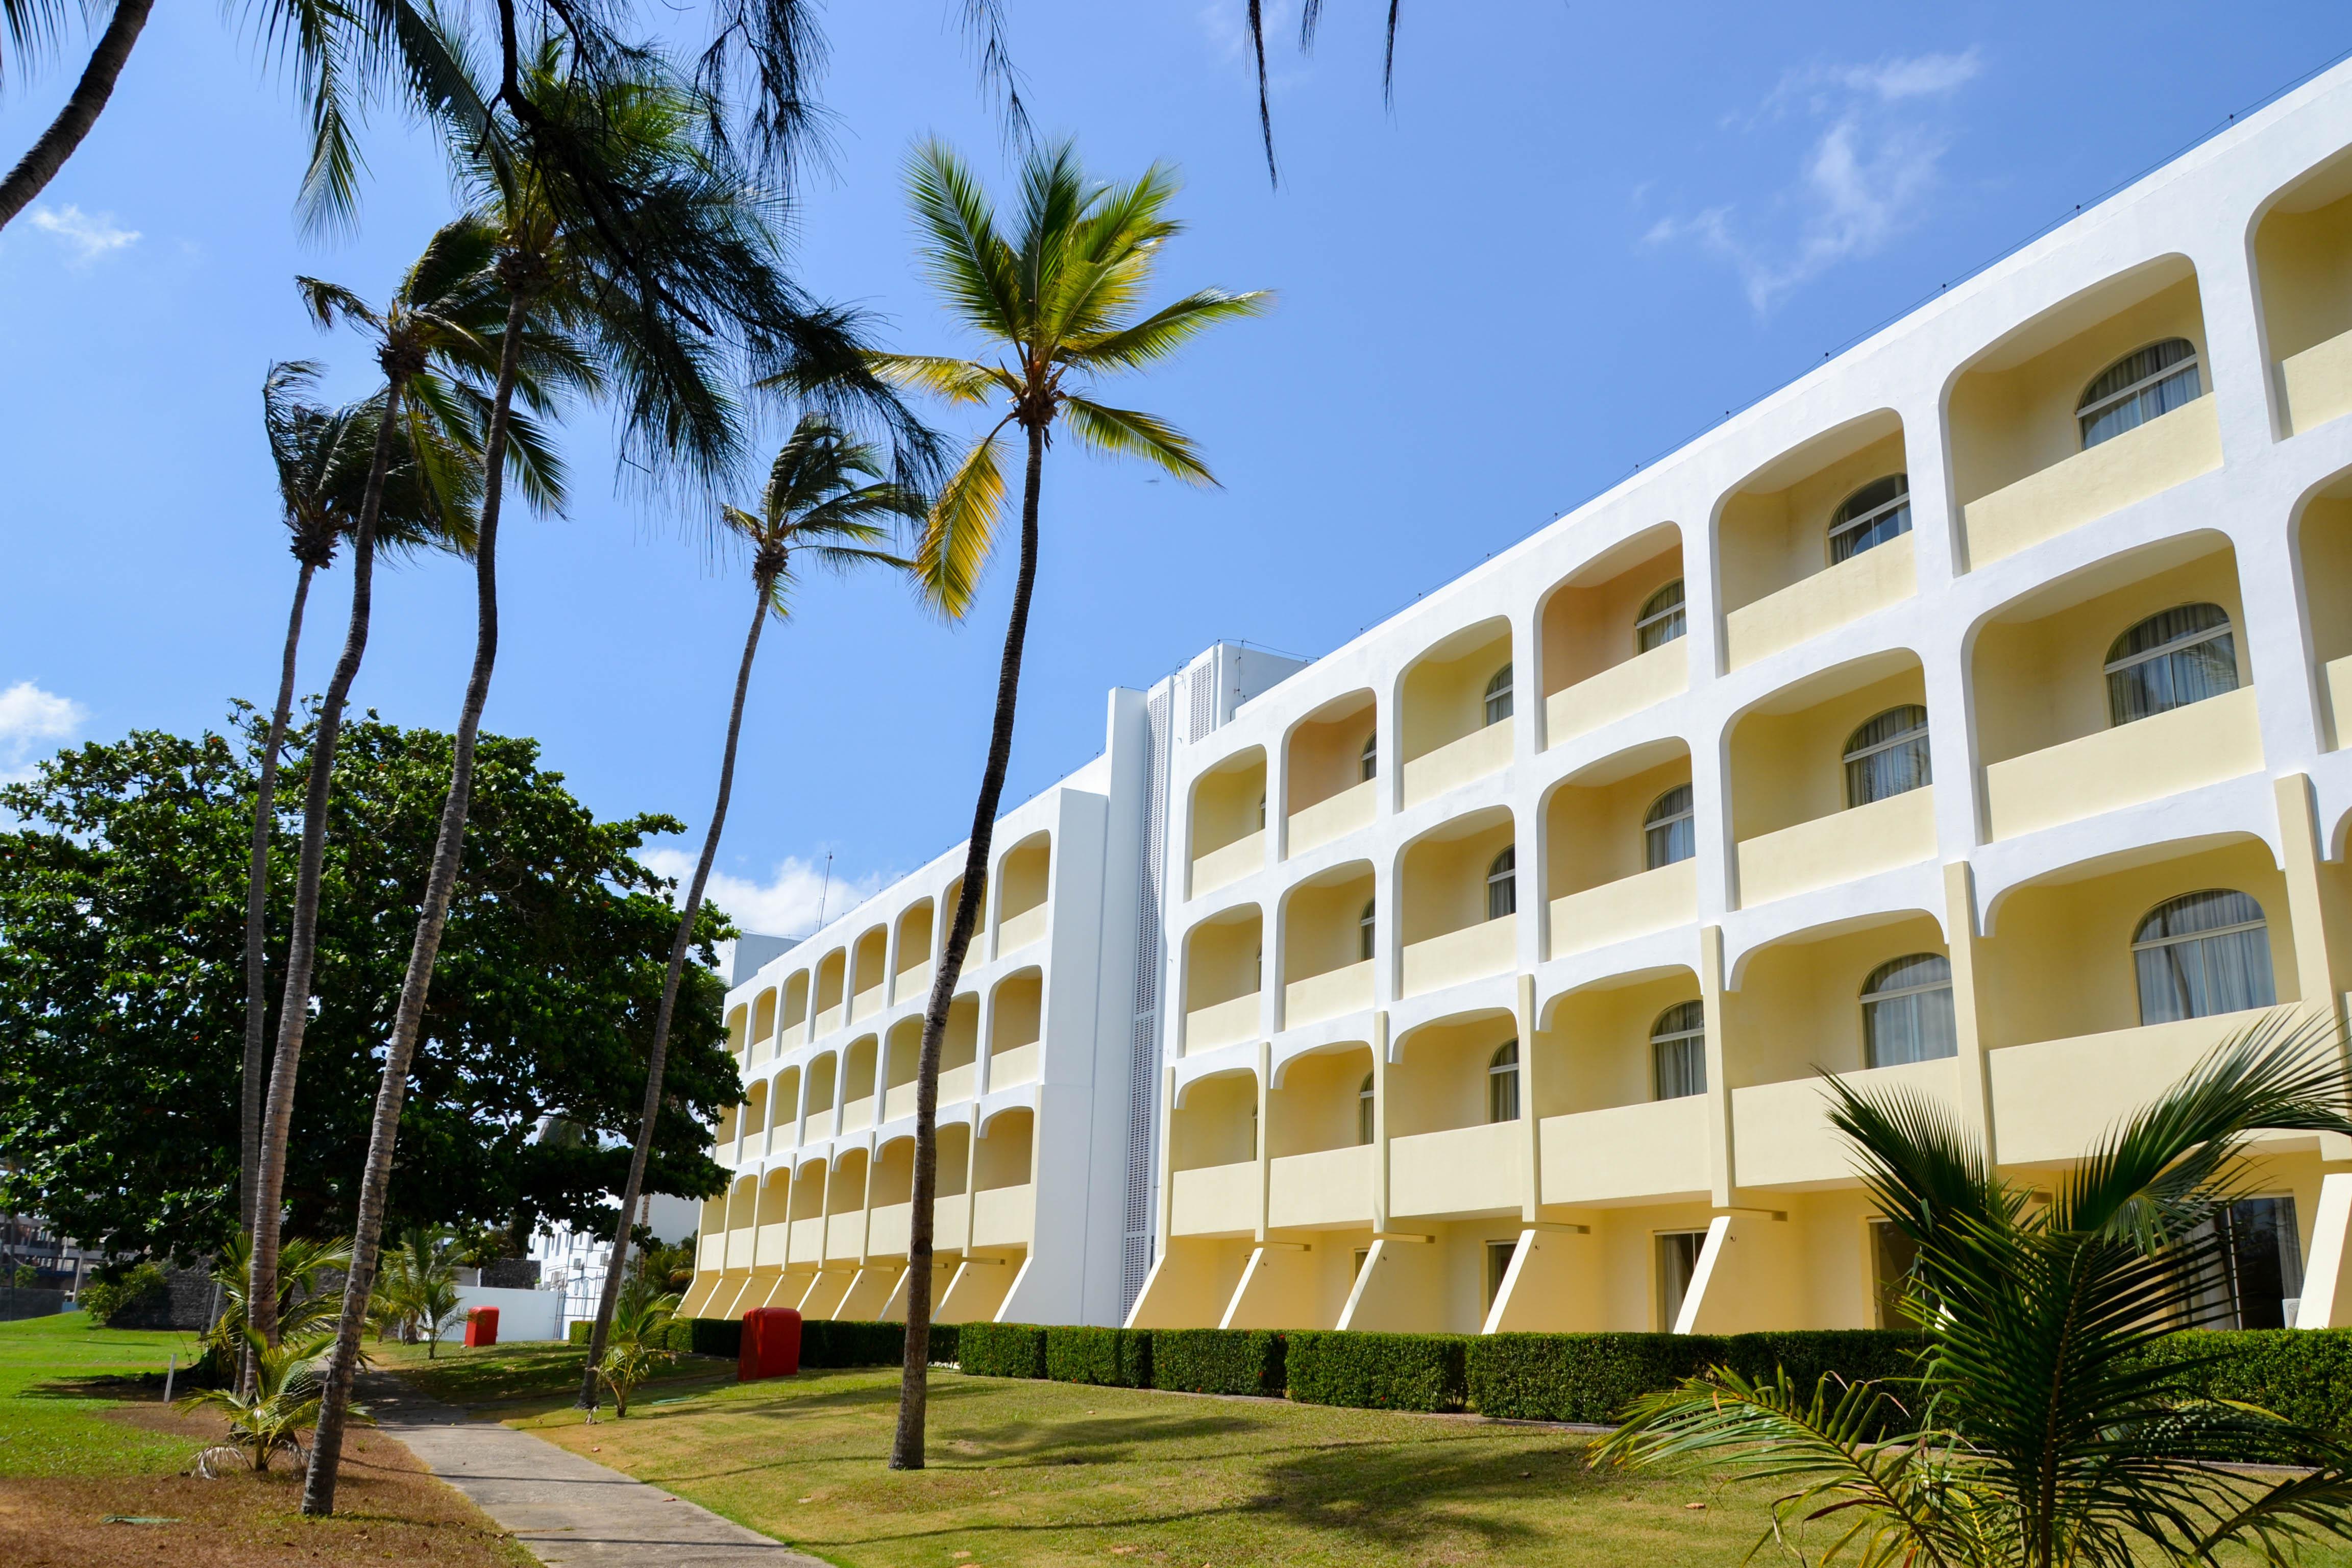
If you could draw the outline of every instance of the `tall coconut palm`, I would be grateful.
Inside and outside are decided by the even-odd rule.
[[[502,360],[504,311],[483,278],[497,244],[495,233],[475,219],[460,219],[438,229],[420,258],[405,271],[389,305],[379,311],[343,287],[310,278],[298,279],[307,306],[322,329],[346,319],[366,331],[385,380],[365,489],[352,539],[352,597],[343,647],[321,700],[309,764],[303,826],[253,1205],[252,1278],[247,1300],[267,1304],[278,1299],[275,1286],[285,1156],[311,988],[331,769],[345,702],[363,657],[369,633],[376,536],[400,434],[412,395],[460,416],[466,404],[446,377],[478,382]],[[490,474],[501,471],[500,453],[485,452]],[[272,1326],[257,1325],[267,1339]]]
[[[757,513],[727,505],[719,510],[721,532],[749,548],[755,605],[739,663],[723,750],[717,795],[697,865],[685,894],[650,1043],[644,1105],[588,1352],[579,1404],[593,1410],[596,1403],[598,1374],[625,1269],[631,1230],[662,1104],[667,1038],[695,927],[729,809],[745,700],[762,629],[772,614],[779,622],[789,618],[795,563],[839,571],[877,564],[914,575],[913,563],[884,550],[893,523],[924,517],[927,504],[919,493],[885,479],[879,452],[847,437],[821,413],[803,416],[772,464]]]
[[[2249,1406],[2200,1397],[2196,1361],[2149,1355],[2154,1343],[2230,1299],[2224,1210],[2247,1193],[2249,1142],[2262,1131],[2352,1131],[2341,1027],[2282,1011],[2234,1037],[2040,1193],[2001,1179],[1941,1104],[1904,1090],[1868,1094],[1830,1079],[1831,1119],[1855,1148],[1865,1189],[1886,1220],[1917,1247],[1907,1306],[1929,1340],[1918,1380],[1901,1404],[1871,1384],[1799,1390],[1783,1375],[1750,1382],[1726,1369],[1635,1402],[1594,1463],[1683,1463],[1775,1483],[1773,1537],[1805,1557],[1967,1568],[2210,1563],[2225,1548],[2275,1563],[2316,1537],[2352,1538],[2352,1444]],[[2292,1475],[2248,1471],[2248,1463],[2294,1467]]]
[[[904,385],[1001,413],[949,478],[929,515],[917,563],[932,600],[960,614],[997,543],[1006,505],[1004,431],[1014,426],[1025,445],[1017,574],[1003,652],[992,731],[956,909],[926,1009],[918,1070],[916,1147],[909,1244],[907,1348],[892,1468],[920,1468],[923,1462],[936,1173],[937,1080],[947,1016],[975,927],[1010,749],[1036,560],[1044,453],[1057,423],[1098,453],[1140,458],[1192,484],[1215,483],[1189,437],[1157,416],[1099,403],[1087,388],[1090,379],[1141,370],[1164,359],[1218,321],[1262,313],[1272,295],[1202,289],[1139,316],[1162,247],[1181,227],[1167,213],[1178,188],[1171,170],[1156,164],[1127,186],[1088,181],[1069,142],[1036,149],[1024,162],[1018,230],[1006,237],[979,181],[949,148],[933,141],[916,150],[908,180],[927,273],[955,321],[994,349],[995,359],[877,355],[877,368]]]
[[[712,139],[709,102],[677,81],[659,56],[634,53],[634,76],[583,75],[552,40],[532,52],[524,95],[535,127],[562,126],[570,158],[593,160],[594,189],[578,179],[576,161],[551,166],[513,152],[520,139],[462,142],[463,172],[479,201],[476,221],[497,236],[487,274],[506,309],[505,343],[519,350],[539,336],[564,358],[580,390],[613,396],[624,462],[709,488],[732,470],[742,454],[742,411],[730,389],[750,366],[865,406],[920,432],[869,367],[849,315],[812,303],[784,274],[774,205]],[[388,1041],[359,1196],[353,1262],[302,1502],[305,1513],[331,1513],[341,1455],[341,1417],[356,1368],[409,1072],[462,855],[478,725],[499,643],[496,554],[501,493],[497,475],[518,363],[511,353],[500,363],[488,411],[488,469],[476,552],[478,641],[456,731],[452,771],[408,965]]]
[[[281,655],[279,685],[260,762],[249,859],[246,942],[247,1012],[243,1076],[239,1215],[250,1235],[260,1160],[260,1128],[268,1067],[266,945],[269,848],[274,830],[276,778],[293,706],[297,658],[309,592],[317,573],[329,568],[341,543],[354,533],[364,503],[382,404],[375,398],[340,406],[322,405],[312,397],[320,372],[314,362],[292,361],[271,365],[263,386],[264,422],[290,552],[298,563],[298,574]],[[374,540],[379,559],[440,547],[463,554],[471,549],[480,487],[478,469],[461,435],[427,417],[412,417],[397,431]]]

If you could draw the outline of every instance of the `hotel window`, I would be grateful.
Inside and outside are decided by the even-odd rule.
[[[1491,921],[1516,914],[1515,847],[1507,847],[1490,861],[1486,880],[1486,918]]]
[[[1886,710],[1868,721],[1850,735],[1843,755],[1848,807],[1860,806],[1931,784],[1927,710],[1912,703]]]
[[[1910,1309],[1911,1285],[1917,1257],[1917,1243],[1896,1226],[1884,1219],[1870,1222],[1874,1279],[1877,1326],[1882,1329],[1916,1329],[1918,1324]]]
[[[1896,473],[1878,479],[1853,492],[1839,507],[1832,518],[1829,534],[1832,564],[1843,563],[1911,530],[1906,473]]]
[[[2197,348],[2187,339],[2174,338],[2148,345],[2115,363],[2086,386],[2076,414],[2084,448],[2089,448],[2198,398],[2202,391]]]
[[[1862,998],[1868,1066],[1874,1068],[1952,1057],[1958,1052],[1950,963],[1944,956],[1917,952],[1888,962],[1873,971],[1863,988]]]
[[[1517,1240],[1489,1241],[1485,1244],[1486,1306],[1490,1311],[1498,1298],[1517,1250]]]
[[[1520,1116],[1520,1100],[1517,1040],[1512,1039],[1498,1047],[1491,1058],[1488,1070],[1488,1118],[1490,1124],[1516,1121]]]
[[[1374,1142],[1375,1131],[1375,1101],[1374,1075],[1368,1072],[1362,1079],[1358,1095],[1358,1131],[1360,1145],[1369,1145]]]
[[[1662,1100],[1704,1094],[1707,1088],[1703,1002],[1691,1001],[1665,1009],[1654,1022],[1651,1035],[1657,1099]]]
[[[2191,1234],[2191,1245],[2209,1248],[2193,1320],[2197,1327],[2230,1329],[2294,1328],[2304,1279],[2294,1203],[2291,1195],[2251,1197],[2230,1204]]]
[[[1360,916],[1359,927],[1360,931],[1359,952],[1360,962],[1373,959],[1375,948],[1375,900],[1367,900]]]
[[[1375,778],[1377,773],[1377,730],[1366,736],[1360,755],[1360,782],[1370,781]]]
[[[1661,1331],[1675,1331],[1703,1251],[1706,1231],[1664,1232],[1656,1236]]]
[[[1643,826],[1646,868],[1654,869],[1692,858],[1695,854],[1692,785],[1684,784],[1665,792],[1652,804],[1645,816]]]
[[[2181,896],[2158,906],[2140,924],[2133,948],[2142,1024],[2151,1025],[2269,1006],[2276,1001],[2266,922],[2259,903],[2241,891],[2211,889]]]
[[[2112,724],[2118,726],[2234,690],[2239,682],[2231,622],[2220,605],[2201,603],[2178,605],[2138,622],[2110,646],[2105,668]]]
[[[1684,580],[1676,579],[1655,592],[1642,605],[1636,623],[1637,653],[1650,651],[1685,636],[1686,629]]]
[[[1511,664],[1506,663],[1491,677],[1485,689],[1484,699],[1485,723],[1489,726],[1508,720],[1513,714],[1513,669]]]

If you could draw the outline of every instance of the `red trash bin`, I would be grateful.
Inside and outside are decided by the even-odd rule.
[[[743,1319],[741,1345],[739,1356],[739,1382],[797,1374],[802,1336],[802,1316],[796,1310],[786,1308],[759,1308],[751,1310]]]
[[[467,1347],[491,1346],[497,1344],[499,1309],[493,1307],[478,1307],[467,1310],[465,1317],[464,1344]]]

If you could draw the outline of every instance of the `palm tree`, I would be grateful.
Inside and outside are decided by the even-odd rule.
[[[327,1289],[326,1276],[348,1269],[351,1246],[347,1238],[319,1241],[300,1236],[282,1239],[278,1274],[279,1296],[268,1316],[280,1339],[310,1336],[331,1321],[337,1298]],[[257,1336],[260,1331],[247,1310],[247,1290],[249,1284],[250,1233],[238,1231],[215,1259],[211,1277],[219,1292],[219,1316],[206,1331],[205,1343],[222,1357],[244,1356],[249,1328]],[[254,1367],[247,1362],[241,1369],[247,1393]]]
[[[198,1456],[199,1474],[215,1475],[214,1457],[225,1451],[244,1459],[253,1471],[267,1471],[273,1455],[287,1451],[301,1458],[301,1431],[313,1422],[320,1396],[320,1357],[329,1341],[323,1334],[287,1339],[273,1344],[252,1329],[240,1331],[257,1374],[251,1388],[223,1387],[201,1389],[178,1401],[182,1408],[213,1407],[229,1417],[228,1443]],[[371,1414],[355,1406],[353,1419],[372,1423]]]
[[[413,1227],[396,1247],[385,1250],[372,1294],[368,1317],[393,1328],[406,1343],[421,1337],[428,1342],[428,1360],[436,1356],[438,1341],[453,1327],[461,1311],[455,1250],[447,1232],[427,1227]]]
[[[927,1006],[918,1068],[916,1150],[909,1244],[907,1348],[892,1468],[922,1467],[936,1168],[937,1078],[947,1016],[975,925],[1010,749],[1036,559],[1043,456],[1057,421],[1097,452],[1141,458],[1192,484],[1216,482],[1188,437],[1154,415],[1107,405],[1081,389],[1087,378],[1139,370],[1166,358],[1214,323],[1265,311],[1272,295],[1202,289],[1137,318],[1163,243],[1181,229],[1166,212],[1178,189],[1171,171],[1158,163],[1125,187],[1088,182],[1069,142],[1034,150],[1024,162],[1018,231],[1007,239],[980,184],[951,150],[934,141],[916,150],[908,177],[927,272],[954,318],[997,350],[996,361],[913,355],[877,356],[883,374],[960,404],[1003,409],[993,426],[965,455],[931,507],[917,563],[929,598],[952,614],[970,605],[979,574],[994,550],[1005,504],[1003,431],[1014,425],[1026,443],[1018,568],[1002,658],[992,732],[956,910]]]
[[[485,276],[505,308],[505,344],[488,414],[488,473],[476,552],[478,640],[455,737],[452,771],[409,962],[385,1054],[359,1197],[354,1258],[302,1504],[305,1513],[331,1513],[341,1448],[339,1421],[359,1352],[407,1079],[461,858],[479,718],[488,692],[499,641],[496,548],[500,509],[499,460],[520,353],[539,342],[583,392],[610,392],[618,405],[623,462],[710,486],[732,470],[742,452],[741,409],[730,389],[734,371],[757,363],[785,382],[861,405],[914,435],[926,435],[872,373],[850,315],[811,303],[783,273],[773,204],[713,140],[709,102],[678,84],[659,57],[635,52],[633,78],[575,76],[564,50],[551,40],[532,54],[526,87],[529,119],[541,131],[560,126],[571,158],[593,157],[594,187],[576,178],[577,165],[536,163],[497,136],[461,144],[466,175],[480,202],[475,222],[497,236]],[[625,209],[601,205],[614,190],[627,193]]]
[[[848,438],[824,415],[803,416],[773,461],[757,514],[727,505],[719,510],[722,531],[750,547],[754,608],[740,661],[724,745],[717,796],[696,869],[686,891],[654,1026],[641,1120],[619,1208],[620,1217],[593,1326],[579,1404],[593,1411],[606,1339],[625,1271],[631,1230],[662,1104],[667,1037],[695,928],[728,812],[745,700],[762,628],[772,614],[779,622],[789,618],[794,560],[840,572],[876,563],[913,574],[913,563],[880,549],[889,537],[887,521],[920,519],[927,510],[920,494],[884,479],[880,456],[871,446]]]
[[[2312,1536],[2352,1537],[2352,1445],[2257,1409],[2197,1396],[2197,1362],[2151,1363],[2150,1346],[2226,1300],[2231,1258],[2217,1219],[2246,1191],[2242,1157],[2257,1131],[2352,1131],[2340,1026],[2281,1012],[2232,1037],[2042,1193],[2001,1180],[1940,1104],[1904,1090],[1871,1096],[1830,1079],[1832,1121],[1855,1146],[1866,1191],[1890,1223],[1918,1248],[1907,1303],[1929,1342],[1908,1409],[1874,1384],[1797,1390],[1784,1374],[1750,1383],[1725,1368],[1635,1403],[1593,1461],[1647,1465],[1680,1459],[1780,1485],[1769,1531],[1802,1557],[1806,1525],[1826,1536],[1819,1556],[1959,1568],[2043,1568],[2155,1561],[2210,1563],[2223,1547],[2242,1547],[2273,1563]],[[2246,1463],[2296,1467],[2290,1477],[2249,1473]]]
[[[377,398],[338,407],[322,406],[310,398],[320,373],[314,362],[292,361],[271,365],[263,386],[264,419],[281,507],[298,575],[281,658],[279,687],[260,762],[249,862],[246,942],[247,987],[239,1210],[249,1238],[260,1159],[260,1129],[268,1074],[266,951],[268,857],[275,819],[275,782],[293,706],[296,663],[308,595],[315,574],[329,567],[341,542],[354,533],[367,489],[381,403]],[[412,416],[395,435],[392,463],[376,526],[375,548],[384,557],[437,547],[465,554],[472,549],[480,472],[464,448],[464,437],[427,417]]]
[[[369,631],[375,544],[395,451],[412,397],[451,427],[461,426],[472,405],[448,377],[478,380],[502,359],[502,312],[482,279],[496,244],[496,235],[477,220],[461,219],[443,226],[404,275],[390,305],[379,312],[347,289],[310,278],[298,279],[307,305],[322,328],[345,318],[367,331],[385,378],[365,488],[352,537],[352,596],[345,642],[320,706],[310,756],[301,843],[251,1217],[254,1238],[249,1300],[274,1301],[286,1147],[310,1001],[333,755],[348,692],[363,657]],[[492,472],[500,471],[499,452],[485,450]],[[273,1326],[262,1323],[264,1339],[274,1339]]]

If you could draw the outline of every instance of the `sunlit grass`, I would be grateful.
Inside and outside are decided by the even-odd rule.
[[[163,1373],[173,1356],[184,1370],[199,1352],[193,1334],[96,1328],[82,1312],[0,1323],[0,1477],[169,1473],[185,1466],[198,1448],[195,1441],[101,1419],[101,1413],[121,1404],[91,1379],[144,1373]]]

